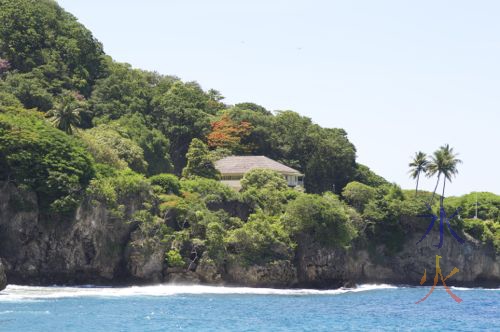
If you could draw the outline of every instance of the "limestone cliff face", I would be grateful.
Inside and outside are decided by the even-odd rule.
[[[4,267],[0,259],[0,291],[4,289],[7,285],[7,278],[6,276]]]
[[[100,284],[176,282],[236,285],[258,287],[301,287],[332,288],[359,283],[383,283],[418,284],[426,268],[428,283],[432,282],[435,271],[436,254],[441,256],[440,263],[443,274],[447,275],[456,266],[460,271],[451,278],[449,284],[454,285],[500,287],[500,258],[493,248],[467,236],[465,244],[461,245],[446,231],[443,246],[440,250],[432,246],[440,241],[437,226],[421,244],[415,244],[425,232],[427,222],[417,218],[402,220],[402,226],[405,231],[400,250],[390,252],[382,241],[378,246],[366,246],[366,240],[360,239],[347,249],[325,247],[307,238],[301,239],[293,259],[276,261],[261,265],[242,265],[235,261],[227,261],[219,267],[203,253],[191,268],[169,268],[165,261],[165,245],[142,234],[135,222],[126,222],[141,205],[140,198],[131,198],[126,204],[125,218],[117,219],[101,204],[85,200],[72,215],[57,218],[40,213],[34,193],[22,191],[12,185],[0,183],[0,254],[4,264],[0,264],[0,290],[6,284],[3,269],[10,283],[27,284],[78,284],[93,283]]]
[[[126,263],[124,259],[124,251],[132,231],[137,225],[113,219],[107,209],[98,203],[83,202],[74,215],[55,218],[49,215],[40,215],[35,194],[19,190],[13,185],[0,184],[0,244],[0,255],[6,264],[6,271],[11,283],[38,283],[42,284],[61,283],[107,283],[119,281],[126,276]],[[136,208],[132,200],[127,208],[126,214],[130,215]]]
[[[424,234],[427,222],[417,218],[409,218],[402,221],[405,233],[402,249],[396,253],[388,254],[384,244],[368,249],[356,242],[350,249],[331,249],[322,247],[317,244],[306,240],[299,247],[297,255],[298,283],[302,285],[320,287],[328,287],[332,285],[340,285],[346,282],[353,283],[373,282],[418,285],[425,269],[427,273],[427,279],[431,284],[436,270],[436,255],[440,255],[440,266],[444,276],[448,275],[455,266],[460,271],[450,279],[449,283],[473,287],[485,286],[500,287],[500,259],[492,246],[482,244],[466,234],[460,234],[465,237],[466,242],[462,245],[447,232],[444,233],[444,242],[443,247],[439,249],[433,246],[439,243],[439,231],[436,225],[429,235],[420,243],[416,244]]]
[[[140,230],[137,230],[131,233],[130,241],[127,245],[125,252],[125,260],[127,263],[127,271],[131,279],[141,282],[151,282],[158,283],[163,281],[166,267],[165,256],[165,248],[162,243],[144,237]]]

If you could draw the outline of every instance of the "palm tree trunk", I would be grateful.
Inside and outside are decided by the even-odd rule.
[[[444,178],[443,187],[442,194],[440,202],[442,208],[443,205],[444,197],[446,182],[446,177]]]
[[[440,174],[438,174],[437,182],[432,196],[430,205],[432,206],[433,200],[438,186],[440,178]]]
[[[415,197],[417,196],[418,192],[419,177],[420,173],[418,173],[417,176],[416,184],[416,188]]]

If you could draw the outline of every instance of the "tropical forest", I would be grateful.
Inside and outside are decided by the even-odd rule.
[[[418,284],[424,266],[433,270],[432,252],[439,241],[439,222],[429,228],[431,217],[443,211],[447,216],[442,244],[450,250],[443,254],[444,271],[467,262],[467,268],[454,278],[457,284],[485,286],[498,283],[500,244],[500,196],[487,192],[475,192],[459,197],[447,197],[446,186],[460,175],[461,157],[451,142],[436,142],[436,151],[408,151],[408,164],[400,165],[415,181],[415,188],[400,188],[357,161],[357,151],[343,128],[324,128],[292,110],[270,110],[249,100],[226,105],[223,92],[178,77],[142,70],[117,61],[103,51],[103,45],[72,15],[50,0],[0,0],[0,186],[0,258],[8,281],[20,284],[101,284],[179,282],[254,286],[335,288],[363,282]],[[224,184],[215,163],[226,156],[265,156],[304,174],[303,186],[289,187],[283,176],[274,170],[255,169],[244,174],[239,192]],[[425,177],[433,179],[435,187],[422,189],[418,181]]]

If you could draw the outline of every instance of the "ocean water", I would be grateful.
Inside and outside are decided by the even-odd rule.
[[[348,330],[363,331],[500,331],[500,289],[481,289],[451,288],[464,302],[457,303],[442,288],[437,287],[427,300],[419,304],[414,304],[429,291],[431,287],[398,287],[387,285],[362,285],[355,289],[324,290],[288,290],[257,288],[165,285],[117,288],[79,287],[33,287],[11,285],[0,293],[0,331],[48,331],[55,332],[78,331],[344,331]]]

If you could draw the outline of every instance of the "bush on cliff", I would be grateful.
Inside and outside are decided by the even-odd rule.
[[[114,171],[110,174],[106,174],[106,176],[100,176],[92,180],[87,190],[87,194],[91,199],[105,204],[116,219],[124,216],[125,204],[127,199],[134,199],[145,202],[149,200],[151,192],[151,188],[150,184],[143,175],[134,172],[129,169],[123,169],[125,170]]]
[[[497,252],[500,252],[500,222],[497,222],[490,220],[487,221],[479,219],[471,219],[467,218],[463,220],[463,227],[465,232],[477,239],[483,242],[492,244],[496,249]]]
[[[480,192],[478,193],[472,193],[457,197],[450,197],[445,199],[445,207],[451,210],[454,210],[459,207],[461,208],[461,216],[465,218],[474,218],[476,211],[476,200],[477,202],[477,214],[479,219],[486,220],[495,220],[500,223],[500,196],[487,192]]]
[[[186,264],[179,251],[175,249],[173,249],[166,252],[166,256],[165,258],[169,267],[182,267]]]
[[[180,183],[178,178],[173,174],[158,174],[149,178],[150,183],[153,185],[159,186],[161,188],[163,193],[170,194],[179,195],[180,191]]]
[[[277,215],[283,213],[286,202],[290,198],[295,198],[295,195],[291,194],[286,181],[283,176],[275,171],[264,169],[253,169],[245,174],[241,182],[241,194],[242,200],[251,206],[255,210],[261,210],[270,215]]]
[[[279,217],[266,215],[262,212],[258,212],[249,216],[249,220],[240,228],[235,229],[228,232],[224,240],[226,246],[234,259],[247,264],[261,264],[278,259],[291,259],[293,255],[293,250],[295,246],[280,220]]]
[[[50,207],[54,210],[64,212],[75,207],[82,191],[87,185],[95,173],[93,161],[90,155],[76,139],[51,126],[41,115],[35,112],[18,109],[11,109],[7,112],[4,108],[0,113],[0,179],[12,181],[18,185],[23,185],[37,192],[42,208]]]
[[[211,179],[200,177],[192,177],[188,179],[182,179],[180,182],[181,192],[195,193],[199,194],[203,201],[207,203],[212,202],[218,203],[231,201],[238,200],[239,196],[237,192],[233,190],[219,181]]]
[[[316,239],[324,245],[335,246],[347,246],[356,235],[356,231],[350,219],[346,209],[335,195],[328,193],[322,196],[314,194],[302,194],[295,200],[289,203],[285,213],[282,218],[285,229],[296,239],[300,238],[301,234],[306,234]]]
[[[130,139],[121,135],[118,131],[107,125],[100,125],[91,129],[83,131],[79,134],[82,140],[86,145],[88,151],[90,151],[97,162],[108,164],[113,167],[118,169],[122,169],[128,166],[136,172],[145,174],[148,166],[147,162],[144,159],[144,151],[137,143]]]
[[[342,194],[346,201],[360,212],[364,210],[365,205],[374,198],[375,194],[375,189],[367,185],[363,184],[359,182],[354,181],[347,184],[342,193]]]

